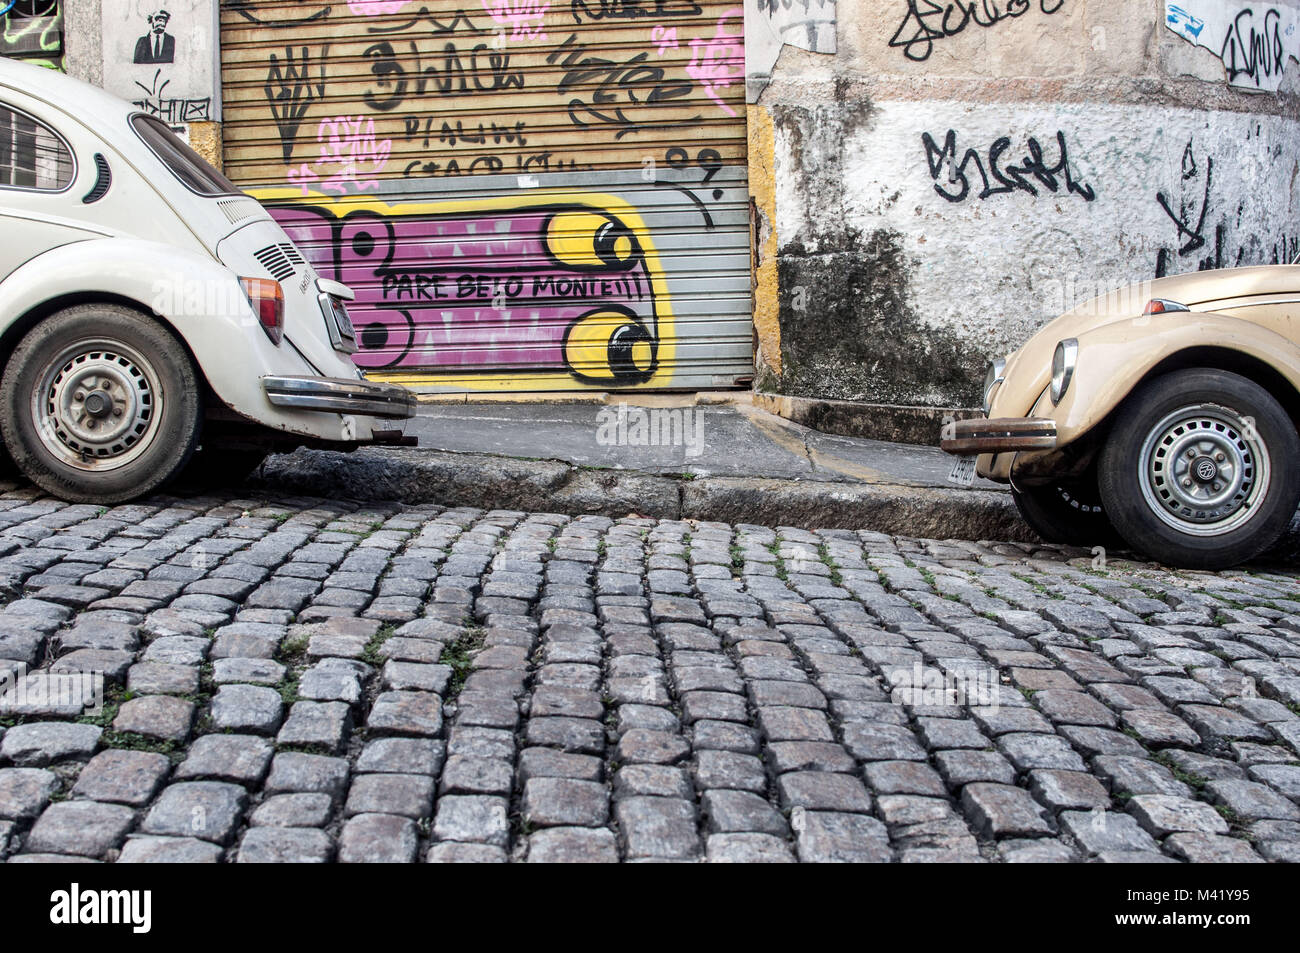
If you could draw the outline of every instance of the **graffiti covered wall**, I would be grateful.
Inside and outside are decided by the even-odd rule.
[[[0,55],[54,69],[62,69],[64,18],[63,0],[0,0]]]
[[[219,121],[221,104],[218,92],[218,50],[216,10],[212,0],[117,0],[113,2],[104,1],[102,8],[103,87],[184,132],[191,124]]]
[[[730,386],[753,375],[745,153],[743,11],[730,0],[441,0],[421,3],[368,0],[329,4],[227,0],[222,5],[225,170],[235,181],[276,202],[276,215],[312,248],[313,260],[361,288],[354,320],[363,327],[361,365],[417,387],[435,390]],[[360,220],[373,243],[361,255],[349,237]]]
[[[675,191],[646,185],[637,173],[606,173],[597,192],[589,174],[555,175],[552,186],[519,191],[516,182],[490,177],[457,180],[444,189],[413,191],[404,180],[385,180],[370,194],[341,195],[281,188],[254,190],[322,275],[350,285],[359,297],[351,309],[362,347],[356,362],[373,376],[429,390],[527,390],[627,387],[718,386],[696,368],[716,366],[718,341],[743,344],[744,363],[734,365],[737,376],[750,372],[748,300],[728,293],[729,276],[746,275],[748,260],[746,220],[734,214],[713,220],[684,223]],[[744,179],[733,168],[713,180],[733,207],[743,207]],[[709,335],[694,334],[685,324],[709,300]],[[710,235],[709,251],[697,251],[700,231]]]
[[[938,407],[975,406],[987,359],[1012,350],[1060,311],[1134,281],[1200,269],[1289,261],[1300,251],[1300,108],[1288,86],[1300,66],[1292,59],[1274,93],[1261,66],[1259,92],[1237,90],[1249,76],[1197,46],[1172,29],[1164,1],[1041,0],[974,5],[925,0],[884,0],[876,5],[838,5],[838,52],[834,57],[785,48],[752,112],[772,126],[771,199],[761,224],[770,234],[766,266],[776,274],[777,315],[758,378],[765,389],[798,396]]]

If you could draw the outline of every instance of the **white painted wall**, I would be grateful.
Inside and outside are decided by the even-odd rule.
[[[1112,286],[1155,277],[1163,249],[1169,274],[1198,270],[1202,263],[1257,264],[1300,253],[1300,123],[1282,118],[1159,107],[1074,103],[1056,105],[886,101],[876,103],[870,121],[847,138],[843,152],[843,192],[835,200],[845,224],[868,233],[881,228],[899,233],[914,264],[910,277],[913,309],[934,327],[955,332],[991,357],[1014,348],[1064,308],[1092,297],[1100,281]],[[1011,140],[999,163],[1004,170],[1019,166],[1027,155],[1030,136],[1038,139],[1048,168],[1059,161],[1058,130],[1065,135],[1073,181],[1096,194],[1091,202],[1066,188],[1061,174],[1055,194],[1031,174],[1023,175],[1039,195],[1021,190],[979,198],[984,186],[973,159],[966,166],[970,194],[961,202],[950,202],[936,192],[936,184],[954,196],[962,191],[952,163],[928,154],[922,135],[929,134],[940,151],[953,129],[959,165],[972,148],[989,169],[989,150],[1004,136]],[[806,140],[798,152],[779,128],[776,146],[777,232],[783,244],[826,228],[826,197],[809,190],[799,169],[810,162]],[[1198,234],[1205,244],[1180,255]],[[931,174],[931,157],[940,165],[937,181]],[[1158,203],[1163,193],[1173,217]],[[1180,232],[1175,216],[1189,227]]]
[[[855,365],[871,354],[870,337],[892,331],[911,343],[918,322],[925,333],[879,368],[880,391],[901,403],[970,401],[952,375],[1014,348],[1062,310],[1127,283],[1211,267],[1288,261],[1300,252],[1300,0],[990,0],[973,5],[950,0],[846,0],[835,5],[835,54],[815,43],[756,41],[759,25],[775,29],[769,1],[751,0],[747,10],[748,89],[756,114],[770,118],[774,134],[774,230],[782,276],[782,347],[793,366],[825,365],[824,383],[805,371],[779,383],[805,395],[837,397],[866,391]],[[865,303],[856,350],[817,342],[817,324],[792,317],[787,301],[819,266],[811,258],[855,260],[854,247],[902,304]],[[990,153],[997,148],[1004,170],[1022,166],[1034,138],[1048,170],[1060,161],[1057,132],[1064,134],[1074,192],[1058,170],[1055,193],[1030,169],[1020,175],[1038,194],[993,180]],[[837,340],[854,336],[853,302],[834,301],[829,322]],[[907,262],[867,260],[878,231],[902,247]],[[959,197],[962,162],[970,187],[960,201],[948,201],[935,187]],[[974,154],[988,171],[993,193],[988,196]],[[928,391],[925,361],[946,363],[931,375]],[[949,131],[954,135],[955,157],[943,156]],[[806,9],[801,0],[790,0],[792,14]]]

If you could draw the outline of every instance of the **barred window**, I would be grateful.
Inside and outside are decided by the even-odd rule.
[[[7,187],[59,191],[68,187],[73,179],[74,167],[73,157],[68,147],[56,133],[34,119],[0,103],[0,188]]]

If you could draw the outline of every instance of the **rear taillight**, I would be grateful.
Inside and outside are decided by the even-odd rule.
[[[240,277],[240,282],[252,308],[262,328],[273,343],[279,346],[283,337],[284,295],[280,283],[269,279]]]

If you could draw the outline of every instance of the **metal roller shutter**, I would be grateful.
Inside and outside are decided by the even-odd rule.
[[[426,390],[728,387],[752,376],[748,191],[745,176],[743,16],[740,4],[698,0],[460,0],[313,2],[222,0],[222,42],[225,172],[268,204],[320,270],[359,291],[353,314],[364,344],[358,362],[376,374]]]

